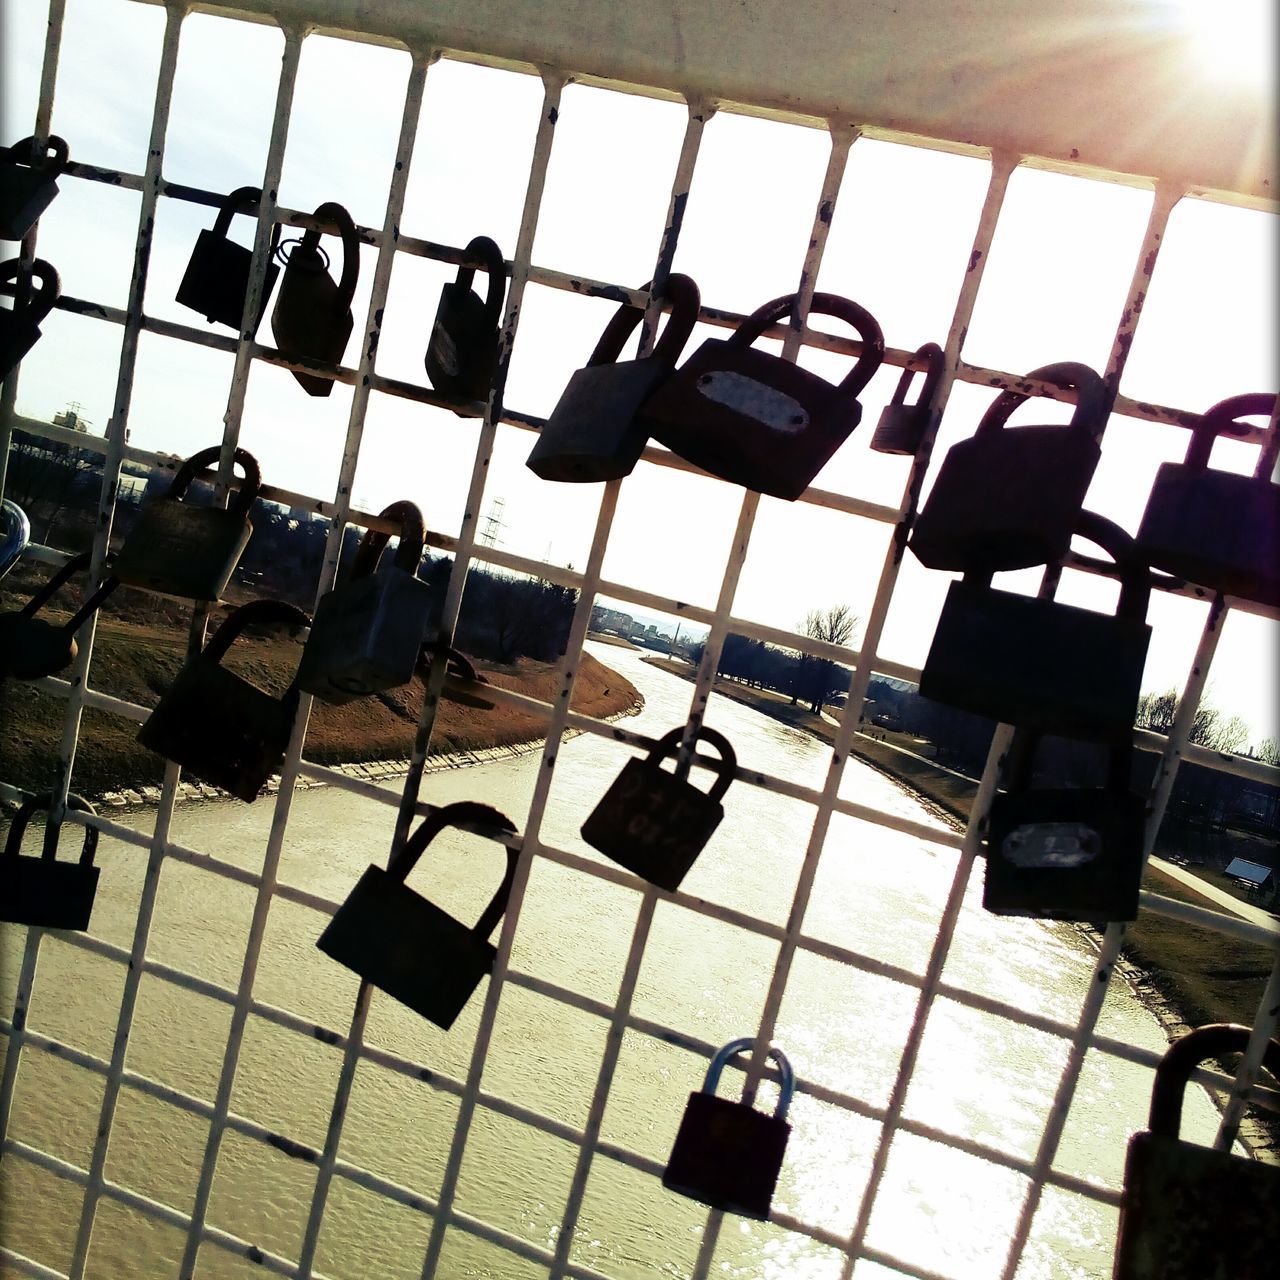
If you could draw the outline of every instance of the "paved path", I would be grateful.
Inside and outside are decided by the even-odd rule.
[[[1188,869],[1153,855],[1150,862],[1166,874],[1184,884],[1216,905],[1223,907],[1250,923],[1258,924],[1280,936],[1280,923],[1273,914],[1244,902],[1222,889],[1207,882]]]

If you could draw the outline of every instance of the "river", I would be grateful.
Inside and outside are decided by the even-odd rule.
[[[932,1011],[905,1109],[909,1119],[1021,1156],[1034,1155],[1066,1054],[1066,1042],[940,998]],[[832,821],[804,927],[810,936],[922,974],[954,871],[954,851],[837,814]],[[898,1134],[871,1219],[867,1244],[959,1280],[998,1276],[1026,1181],[1019,1174],[917,1136]],[[774,1038],[802,1078],[880,1106],[887,1102],[918,991],[805,950],[795,957]],[[776,941],[663,901],[658,903],[636,989],[634,1014],[718,1044],[756,1029],[778,951]],[[641,895],[539,857],[533,865],[513,950],[512,968],[609,1003],[616,999]],[[604,1020],[512,983],[503,992],[481,1088],[579,1128],[585,1123],[605,1046]],[[1091,979],[1093,951],[1072,927],[990,916],[980,908],[981,869],[973,877],[943,980],[1039,1014],[1072,1021]],[[697,1252],[706,1211],[645,1175],[598,1154],[591,1169],[570,1259],[622,1280],[686,1276]],[[554,1247],[577,1155],[577,1147],[481,1106],[476,1111],[458,1185],[456,1208],[545,1247]],[[813,816],[809,805],[739,783],[727,792],[725,821],[681,887],[696,896],[785,925]],[[340,1156],[431,1197],[439,1190],[459,1108],[451,1094],[364,1061],[356,1074]],[[874,1120],[798,1094],[775,1209],[839,1234],[852,1229],[879,1129]],[[250,1016],[231,1109],[305,1144],[323,1145],[341,1057],[337,1048]],[[234,989],[240,977],[254,891],[207,871],[168,860],[162,869],[148,955]],[[297,1257],[315,1178],[314,1166],[231,1131],[222,1144],[208,1221],[287,1257]],[[329,787],[296,793],[279,878],[340,901],[369,862],[384,863],[395,810]],[[208,1100],[216,1089],[230,1016],[227,1006],[144,973],[126,1066]],[[706,1060],[636,1031],[625,1034],[601,1137],[664,1162],[689,1091],[700,1085]],[[189,1213],[208,1129],[202,1119],[125,1087],[112,1130],[106,1176]],[[334,1180],[316,1264],[321,1273],[358,1280],[419,1276],[430,1221],[340,1177]],[[346,1033],[358,980],[314,948],[323,917],[280,899],[272,904],[254,997]],[[1088,1057],[1055,1168],[1119,1186],[1127,1135],[1145,1124],[1151,1072],[1094,1051]],[[123,966],[45,937],[28,1025],[109,1059],[123,985]],[[23,1052],[10,1135],[87,1168],[104,1090],[100,1076],[36,1049]],[[1115,1210],[1049,1187],[1037,1215],[1018,1280],[1083,1280],[1110,1276]],[[0,1160],[5,1244],[65,1272],[78,1219],[81,1189],[19,1159]],[[825,1280],[838,1275],[843,1255],[797,1232],[729,1217],[721,1233],[712,1274],[744,1280]],[[99,1205],[87,1273],[99,1280],[175,1276],[182,1232],[106,1198]],[[706,720],[730,739],[743,766],[820,787],[830,750],[812,738],[717,695]],[[562,744],[543,829],[546,842],[593,857],[577,830],[630,752],[586,734]],[[365,1039],[457,1079],[466,1078],[485,987],[446,1034],[377,991]],[[171,828],[176,843],[260,869],[274,802],[225,801],[182,801]],[[499,847],[462,835],[435,843],[411,883],[460,919],[473,920],[502,874]],[[523,820],[542,758],[539,754],[428,775],[422,793],[430,801],[481,800]],[[126,948],[132,943],[146,852],[104,837],[92,933]],[[628,726],[655,736],[685,721],[692,687],[617,647],[587,647],[642,690],[647,706]],[[457,1228],[447,1234],[440,1277],[524,1280],[546,1271]],[[1153,1015],[1115,980],[1098,1030],[1133,1044],[1162,1050],[1166,1039]],[[912,795],[870,768],[851,760],[841,794],[944,829]],[[263,1275],[260,1268],[206,1243],[197,1275],[213,1280]],[[1,926],[0,998],[10,1010],[25,929]],[[1208,1141],[1217,1116],[1204,1093],[1191,1091],[1183,1133]],[[139,809],[118,820],[148,830],[155,810]],[[898,1273],[861,1261],[857,1280]]]

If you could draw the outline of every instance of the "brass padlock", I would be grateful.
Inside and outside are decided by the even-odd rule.
[[[1198,585],[1271,606],[1280,605],[1280,488],[1268,474],[1275,460],[1263,449],[1253,476],[1208,469],[1213,444],[1219,434],[1232,432],[1243,417],[1272,415],[1277,397],[1271,394],[1246,394],[1229,398],[1211,407],[1192,430],[1192,440],[1182,463],[1163,463],[1157,472],[1137,535],[1138,545],[1153,566]]]
[[[470,929],[409,888],[405,882],[426,846],[442,829],[464,823],[484,828],[497,837],[514,837],[517,831],[509,818],[489,806],[472,802],[460,802],[437,808],[391,856],[387,870],[371,864],[316,942],[319,949],[442,1029],[449,1029],[483,978],[492,971],[497,950],[488,940],[505,912],[515,877],[518,851],[508,846],[506,871],[501,884],[475,926]]]
[[[201,651],[188,659],[139,732],[138,742],[185,769],[196,777],[247,802],[254,801],[270,775],[281,767],[300,700],[295,682],[279,700],[219,665],[230,645],[247,625],[282,625],[294,629],[309,626],[308,614],[283,601],[257,600],[231,612]]]
[[[213,228],[201,230],[176,295],[176,301],[206,316],[210,323],[222,323],[239,331],[248,290],[252,250],[228,239],[231,218],[237,211],[256,215],[262,194],[260,188],[247,186],[233,191],[222,200]],[[279,272],[279,266],[269,258],[266,264],[262,293],[257,314],[252,320],[248,336],[256,335]],[[280,245],[280,223],[273,223],[268,254],[274,255]]]
[[[862,342],[862,354],[843,381],[835,385],[781,357],[750,346],[769,326],[792,315],[796,294],[775,299],[754,312],[728,340],[708,339],[672,377],[661,384],[644,407],[651,435],[676,453],[710,473],[759,492],[789,500],[797,499],[860,421],[861,407],[857,397],[883,361],[884,341],[878,321],[861,306],[836,294],[814,293],[810,313],[834,315],[855,328]]]
[[[1280,1172],[1276,1165],[1179,1140],[1183,1096],[1193,1070],[1207,1059],[1245,1051],[1251,1030],[1242,1025],[1212,1024],[1194,1029],[1173,1043],[1156,1069],[1147,1131],[1132,1135],[1127,1152],[1113,1280],[1267,1280],[1274,1275],[1280,1252]],[[1280,1041],[1268,1040],[1262,1062],[1272,1075],[1280,1079]]]
[[[340,365],[353,325],[351,305],[359,275],[359,243],[352,217],[342,205],[326,201],[314,211],[313,218],[336,224],[342,241],[343,259],[340,281],[336,284],[328,272],[328,260],[320,246],[320,231],[308,229],[301,239],[284,242],[292,247],[285,260],[285,269],[272,316],[272,331],[280,354],[292,361]],[[333,377],[293,370],[293,376],[309,395],[322,397],[332,394]]]
[[[696,736],[707,741],[721,753],[716,782],[707,794],[700,791],[687,781],[661,770],[662,758],[677,751],[685,731],[678,727],[660,738],[646,760],[630,759],[581,827],[581,836],[589,845],[629,870],[665,890],[675,891],[724,816],[721,800],[733,779],[737,759],[731,745],[721,734],[704,726]]]
[[[1077,391],[1077,404],[1069,425],[1004,426],[1012,411],[1030,398],[1023,392],[1005,390],[984,413],[973,436],[952,446],[943,459],[932,488],[912,530],[909,545],[924,566],[947,571],[1008,570],[1058,562],[1065,554],[1099,457],[1105,395],[1103,381],[1091,368],[1067,361],[1034,369],[1027,377]]]
[[[46,848],[39,856],[22,856],[20,847],[32,814],[52,809],[54,796],[45,794],[28,798],[14,815],[0,860],[0,921],[57,929],[86,930],[90,921],[100,870],[93,864],[99,837],[97,827],[85,825],[80,859],[75,863],[57,860],[54,847]],[[88,801],[74,794],[68,794],[64,808],[95,815],[96,811]]]
[[[7,676],[22,680],[33,680],[58,673],[72,664],[78,652],[75,634],[120,583],[109,572],[67,622],[55,622],[34,616],[72,576],[90,568],[91,552],[82,552],[68,559],[53,576],[20,610],[0,612],[0,680]]]
[[[794,1075],[787,1057],[772,1045],[766,1055],[776,1063],[780,1076],[779,1100],[773,1116],[754,1109],[749,1102],[719,1098],[715,1093],[723,1067],[735,1054],[752,1051],[755,1041],[743,1037],[724,1045],[711,1060],[701,1091],[691,1093],[661,1181],[665,1187],[718,1209],[758,1220],[767,1220],[791,1129],[786,1119],[794,1091]]]
[[[200,470],[218,464],[220,448],[213,445],[185,460],[166,492],[145,502],[116,559],[114,573],[121,583],[191,600],[216,601],[222,596],[248,542],[253,528],[249,516],[261,486],[259,466],[249,451],[236,447],[233,457],[244,473],[234,501],[229,507],[199,507],[183,499]]]
[[[0,310],[0,378],[7,377],[41,336],[40,323],[48,316],[60,295],[60,280],[57,272],[46,260],[34,259],[30,267],[31,283],[39,282],[39,289],[33,292],[27,285],[18,285],[12,308]],[[0,282],[19,279],[21,264],[19,258],[0,264]]]
[[[500,337],[498,330],[506,288],[505,262],[501,250],[492,239],[480,235],[469,242],[464,251],[469,258],[480,258],[488,280],[487,299],[483,300],[471,289],[475,267],[460,267],[454,282],[444,284],[423,364],[434,389],[459,400],[487,402],[496,366]],[[458,416],[468,416],[464,409],[453,409]]]
[[[644,317],[645,308],[624,303],[609,320],[586,366],[574,372],[532,450],[525,464],[544,480],[589,483],[620,479],[632,472],[649,437],[642,409],[656,387],[670,377],[697,320],[701,297],[695,281],[677,272],[668,277],[664,296],[671,301],[671,316],[659,341],[648,356],[619,363],[618,358],[629,336]]]
[[[63,172],[69,159],[69,150],[66,141],[55,135],[49,135],[41,148],[34,136],[29,136],[0,151],[0,239],[18,241],[23,239],[58,192],[56,180]]]
[[[983,907],[995,914],[1087,922],[1128,921],[1136,919],[1143,862],[1143,838],[1146,800],[1131,790],[1133,742],[1129,734],[1109,746],[1107,779],[1104,788],[1036,788],[1032,783],[1032,758],[1040,737],[1036,731],[1018,730],[1011,745],[1007,769],[1008,789],[993,798],[988,819]]]
[[[348,579],[320,598],[300,667],[298,687],[332,705],[340,705],[374,692],[404,685],[414,676],[433,604],[431,589],[416,576],[425,541],[425,528],[420,508],[407,500],[386,507],[380,517],[401,522],[401,533],[392,564],[379,563],[390,536],[374,530],[366,531],[359,545]]]
[[[920,695],[1002,722],[1083,739],[1110,740],[1132,730],[1151,629],[1145,622],[1150,592],[1150,573],[1128,534],[1111,522],[1086,510],[1076,518],[1075,532],[1107,550],[1120,566],[1121,592],[1115,617],[1059,602],[992,589],[989,572],[972,571],[950,585],[920,680]]]
[[[886,454],[915,456],[933,417],[933,402],[940,384],[945,362],[943,350],[938,344],[930,342],[923,345],[914,353],[915,359],[927,361],[927,372],[916,404],[905,404],[905,398],[916,371],[910,368],[904,368],[890,403],[883,409],[870,445],[872,450]]]

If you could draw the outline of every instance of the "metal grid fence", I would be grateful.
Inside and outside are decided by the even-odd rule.
[[[651,348],[659,311],[644,292],[533,265],[531,254],[566,71],[542,71],[543,99],[506,303],[498,373],[482,421],[461,528],[456,537],[430,531],[428,545],[454,556],[442,625],[457,622],[468,567],[479,561],[580,590],[560,674],[560,696],[551,704],[496,689],[494,699],[535,712],[546,721],[547,745],[519,838],[519,868],[467,1071],[460,1079],[363,1041],[371,989],[364,983],[348,1028],[326,1027],[255,997],[255,978],[272,900],[292,902],[329,916],[339,904],[276,880],[296,779],[307,776],[396,808],[395,839],[428,807],[418,797],[445,668],[434,663],[408,776],[400,796],[302,758],[311,700],[304,698],[286,758],[260,873],[170,839],[180,771],[168,765],[153,830],[148,836],[108,819],[55,809],[55,818],[94,826],[146,856],[146,876],[130,947],[82,934],[64,935],[66,944],[123,968],[123,995],[111,1053],[106,1058],[25,1026],[43,931],[30,929],[17,982],[0,1091],[0,1151],[84,1188],[68,1277],[85,1275],[95,1217],[105,1198],[185,1232],[184,1277],[195,1273],[199,1248],[208,1241],[280,1275],[311,1276],[331,1186],[339,1178],[430,1217],[422,1276],[437,1275],[447,1230],[471,1233],[559,1277],[603,1278],[569,1256],[592,1162],[609,1159],[656,1178],[662,1167],[647,1156],[602,1138],[602,1124],[625,1032],[640,1032],[706,1056],[717,1047],[632,1011],[655,907],[662,899],[777,943],[778,952],[747,1072],[747,1097],[769,1072],[764,1059],[797,954],[810,953],[898,982],[915,992],[915,1009],[886,1106],[801,1078],[797,1092],[871,1120],[880,1127],[871,1172],[846,1231],[836,1232],[776,1211],[773,1222],[840,1252],[846,1277],[860,1258],[924,1280],[937,1274],[868,1245],[867,1231],[896,1137],[924,1137],[1025,1176],[1026,1187],[1001,1276],[1011,1280],[1019,1265],[1045,1187],[1115,1205],[1118,1192],[1052,1167],[1087,1052],[1152,1066],[1158,1055],[1096,1030],[1126,928],[1113,923],[1101,941],[1093,978],[1074,1022],[1036,1014],[942,980],[1010,729],[998,729],[966,832],[950,834],[839,795],[840,786],[872,672],[917,682],[920,671],[876,654],[903,556],[904,537],[890,539],[860,649],[845,648],[733,616],[732,605],[752,536],[759,495],[744,494],[716,604],[700,608],[601,577],[620,486],[605,484],[586,565],[577,572],[480,544],[476,535],[498,423],[537,431],[542,420],[504,405],[503,390],[528,282],[647,306],[641,349]],[[853,666],[851,686],[824,780],[813,787],[739,768],[738,781],[807,803],[814,813],[795,894],[782,926],[692,896],[644,887],[620,987],[613,1003],[590,998],[508,965],[533,859],[547,859],[582,874],[635,888],[634,878],[543,841],[542,827],[562,734],[573,729],[645,749],[652,739],[568,709],[596,594],[703,623],[711,628],[693,689],[685,754],[706,710],[725,637],[734,632]],[[161,198],[215,206],[222,195],[164,181],[166,132],[185,5],[168,4],[145,172],[125,173],[76,160],[69,176],[142,192],[131,282],[124,309],[64,295],[57,306],[121,328],[123,336],[113,410],[103,437],[93,437],[15,415],[16,372],[0,400],[5,446],[13,427],[101,454],[103,471],[91,575],[101,575],[123,462],[174,467],[174,460],[126,444],[139,338],[144,331],[235,354],[219,475],[229,479],[252,361],[295,367],[245,330],[234,339],[142,313],[155,215]],[[1034,1155],[1027,1159],[911,1119],[903,1110],[931,1010],[942,998],[1062,1039],[1068,1057]],[[937,935],[922,975],[806,934],[802,926],[830,822],[845,814],[953,850],[954,874]],[[263,496],[314,511],[331,521],[317,596],[333,585],[345,524],[385,527],[349,500],[371,391],[434,405],[444,403],[430,388],[379,375],[374,364],[382,313],[396,253],[462,263],[461,249],[399,234],[427,74],[441,50],[414,50],[383,225],[357,231],[378,252],[358,364],[334,375],[354,387],[338,483],[331,499],[265,486]],[[608,1036],[585,1124],[575,1127],[480,1087],[497,1012],[506,984],[523,987],[601,1019]],[[454,1202],[473,1117],[480,1106],[568,1142],[578,1154],[555,1248],[542,1247],[461,1210]],[[352,1079],[360,1062],[373,1063],[458,1098],[457,1120],[439,1194],[430,1198],[338,1155]],[[337,1047],[343,1059],[326,1137],[319,1147],[292,1140],[231,1110],[232,1093],[249,1015]],[[252,889],[254,905],[240,981],[228,987],[147,956],[161,867],[166,860],[194,865]],[[207,1221],[219,1151],[228,1132],[271,1145],[317,1167],[316,1184],[299,1257],[280,1256]],[[231,1024],[212,1102],[130,1070],[126,1057],[143,974],[227,1006]],[[185,1213],[106,1176],[107,1152],[122,1088],[201,1117],[209,1126],[193,1207]],[[54,1054],[104,1078],[100,1123],[87,1168],[6,1135],[21,1058],[30,1051]],[[1280,782],[1276,768],[1197,747],[1188,738],[1229,608],[1276,612],[1221,597],[1213,599],[1169,736],[1135,731],[1136,748],[1160,756],[1144,838],[1149,855],[1182,759],[1269,784]],[[1070,400],[1073,393],[963,361],[961,352],[1009,181],[1022,157],[996,152],[967,270],[956,296],[938,405],[943,408],[955,380]],[[1184,192],[1159,184],[1104,374],[1117,413],[1169,430],[1188,426],[1196,413],[1115,396],[1171,211]],[[287,27],[244,316],[258,313],[272,222],[311,228],[313,218],[276,202],[305,30]],[[791,324],[774,329],[792,360],[803,344],[856,355],[858,343],[809,331],[805,320],[857,127],[836,120]],[[59,795],[65,799],[86,708],[141,723],[149,711],[94,689],[92,623],[69,681],[44,679],[39,687],[67,700]],[[711,102],[691,101],[652,278],[660,288],[672,264]],[[917,456],[901,489],[877,503],[811,487],[799,501],[905,530],[928,465],[931,439]],[[1199,1073],[1231,1090],[1217,1144],[1229,1147],[1280,1004],[1280,960],[1271,975],[1237,1079]],[[1144,891],[1141,908],[1280,950],[1280,931]],[[66,0],[52,0],[34,134],[49,133]],[[720,1213],[709,1212],[691,1275],[707,1276],[722,1226]],[[1,1246],[0,1259],[17,1274],[59,1278],[63,1272]],[[692,469],[677,456],[651,446],[643,458],[658,467]],[[731,327],[743,317],[704,307],[701,321]],[[1276,453],[1276,422],[1248,437]],[[28,553],[53,565],[66,559],[56,548],[35,546]],[[191,645],[204,639],[205,610],[193,610]],[[912,352],[889,348],[885,363],[911,367]],[[1068,567],[1099,573],[1097,563],[1071,555]],[[0,783],[0,797],[17,802],[23,793]],[[34,257],[35,231],[21,251]]]

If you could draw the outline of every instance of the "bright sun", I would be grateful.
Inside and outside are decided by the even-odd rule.
[[[1275,56],[1276,0],[1165,0],[1171,24],[1188,38],[1190,56],[1197,65],[1216,79],[1252,86],[1261,86],[1273,80]]]

